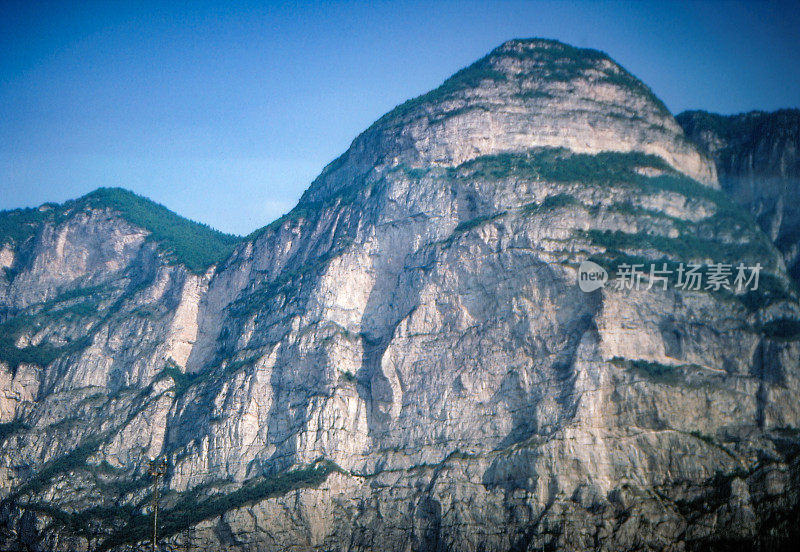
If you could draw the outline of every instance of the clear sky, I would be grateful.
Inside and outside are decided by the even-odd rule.
[[[288,211],[324,165],[344,151],[355,136],[392,107],[437,86],[451,74],[510,38],[544,37],[603,50],[651,87],[674,113],[695,107],[724,113],[800,106],[800,11],[797,2],[540,2],[379,2],[272,3],[268,2],[121,2],[0,0],[0,210],[74,198],[101,186],[122,186],[162,203],[178,213],[228,232],[246,234]]]

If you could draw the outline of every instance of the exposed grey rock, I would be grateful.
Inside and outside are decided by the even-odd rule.
[[[147,458],[158,455],[169,459],[162,500],[163,547],[177,551],[190,540],[196,549],[265,550],[721,550],[729,544],[778,548],[797,536],[800,398],[800,306],[781,255],[752,219],[719,192],[713,163],[684,137],[677,123],[648,89],[600,52],[540,40],[510,41],[433,91],[386,114],[320,175],[292,212],[241,242],[230,256],[205,272],[189,271],[147,228],[135,226],[120,212],[94,204],[39,223],[29,241],[5,243],[0,291],[14,354],[45,344],[58,348],[40,364],[2,358],[0,412],[7,429],[0,452],[0,547],[46,550],[145,550],[150,529]],[[579,291],[577,267],[589,257],[611,270],[622,261],[759,263],[765,268],[758,292],[746,293],[660,289]],[[91,263],[85,253],[95,236],[108,236]]]

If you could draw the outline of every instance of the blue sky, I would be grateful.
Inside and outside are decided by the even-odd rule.
[[[600,3],[580,2],[378,2],[275,3],[267,2],[34,2],[0,1],[0,210],[74,198],[101,186],[121,186],[156,200],[183,215],[229,232],[246,234],[288,211],[324,165],[343,152],[358,133],[395,105],[435,87],[455,71],[482,56],[507,39],[531,37],[555,38],[574,45],[602,49],[650,86],[674,113],[695,107],[724,113],[800,106],[800,11],[793,2]]]

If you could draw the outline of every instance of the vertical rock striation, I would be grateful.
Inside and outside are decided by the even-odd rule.
[[[149,534],[147,456],[163,455],[169,464],[161,506],[166,549],[297,550],[728,550],[732,546],[786,547],[797,534],[800,401],[800,304],[780,253],[753,219],[719,189],[714,163],[694,146],[649,89],[602,53],[544,40],[515,40],[504,44],[436,89],[393,110],[355,139],[350,149],[321,173],[291,213],[237,243],[195,227],[218,254],[201,262],[162,226],[123,207],[82,199],[30,224],[30,235],[5,238],[0,296],[3,314],[0,546],[47,550],[143,550]],[[759,289],[746,292],[643,284],[640,289],[603,288],[586,294],[576,286],[578,266],[589,259],[612,272],[626,264],[740,263],[763,266]]]

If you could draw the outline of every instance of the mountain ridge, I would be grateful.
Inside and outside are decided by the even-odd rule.
[[[677,116],[687,135],[714,159],[723,189],[736,201],[753,214],[761,227],[782,253],[790,273],[796,282],[800,283],[800,217],[794,207],[800,200],[800,109],[793,108],[771,112],[755,111],[733,115],[720,115],[702,111],[687,111]]]
[[[556,41],[532,39],[508,41],[477,62],[461,70],[436,89],[400,105],[379,119],[355,139],[347,151],[327,166],[304,194],[301,201],[315,201],[353,182],[378,178],[382,171],[402,163],[412,168],[429,164],[456,165],[480,155],[524,150],[536,146],[567,147],[578,152],[592,153],[609,149],[654,153],[695,179],[712,186],[717,185],[714,167],[705,156],[683,142],[683,132],[663,105],[646,85],[631,75],[601,51],[575,48]],[[625,126],[634,117],[640,117],[633,136]],[[547,117],[537,118],[537,111],[547,112]],[[370,157],[369,152],[380,152],[379,157]],[[498,136],[495,141],[486,136]]]
[[[140,228],[102,209],[39,227],[35,246],[13,282],[0,272],[1,332],[13,358],[0,357],[0,549],[141,551],[149,546],[149,457],[164,458],[161,546],[215,549],[395,551],[624,550],[714,550],[791,547],[800,526],[800,302],[780,254],[752,217],[717,189],[712,161],[685,139],[679,125],[642,91],[602,80],[614,63],[589,52],[581,70],[566,80],[541,79],[541,67],[509,89],[508,80],[480,78],[439,104],[418,104],[425,113],[398,127],[374,128],[357,138],[345,156],[323,172],[293,211],[242,240],[215,268],[198,274],[173,261]],[[759,289],[678,288],[677,267],[697,264],[706,278],[712,263],[762,265]],[[488,58],[516,75],[554,58],[538,42],[510,42],[500,47],[526,54]],[[609,285],[586,294],[577,286],[579,267],[589,259],[609,270]],[[612,285],[622,265],[643,267],[641,287]],[[58,349],[42,360],[19,357],[47,346]],[[644,266],[671,272],[662,288]]]
[[[20,245],[32,236],[33,225],[44,221],[61,219],[83,209],[90,208],[109,208],[120,214],[124,219],[150,233],[150,238],[159,243],[167,253],[175,256],[177,260],[196,272],[201,272],[227,257],[241,237],[220,232],[203,223],[193,221],[179,215],[150,199],[123,188],[101,187],[80,197],[60,204],[46,203],[36,207],[0,211],[0,240],[4,240],[3,245]]]

